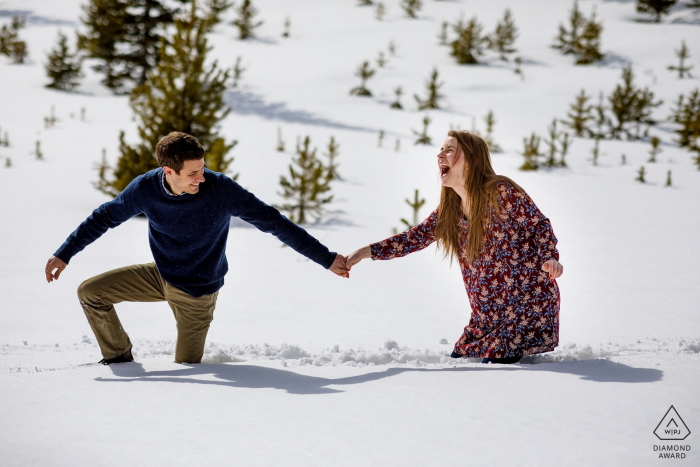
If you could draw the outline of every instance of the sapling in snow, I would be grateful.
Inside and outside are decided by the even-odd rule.
[[[290,220],[298,224],[307,223],[310,217],[320,218],[323,213],[323,205],[332,201],[332,195],[326,197],[326,193],[330,190],[330,182],[327,177],[327,170],[316,157],[316,149],[310,149],[310,139],[307,135],[302,145],[297,146],[297,157],[293,159],[289,167],[289,178],[281,176],[280,181],[283,191],[280,195],[288,201],[277,208],[288,213]]]
[[[376,7],[375,12],[375,16],[377,20],[382,21],[386,12],[386,11],[385,7],[383,3],[379,2]]]
[[[383,68],[387,61],[384,55],[384,51],[380,51],[377,60],[376,60],[378,67]]]
[[[47,129],[53,127],[59,121],[55,115],[55,108],[52,104],[51,108],[50,115],[46,117],[44,117],[44,121],[45,129]]]
[[[9,25],[3,25],[0,31],[0,54],[5,55],[12,59],[13,63],[18,64],[24,63],[28,53],[26,42],[19,39],[19,30],[25,27],[26,21],[26,17],[14,16]]]
[[[671,170],[668,170],[667,173],[667,178],[665,186],[668,187],[672,187],[672,181]]]
[[[621,156],[621,165],[626,165],[627,159],[626,161],[626,156],[627,155],[623,154]]]
[[[438,33],[439,45],[448,45],[448,29],[449,23],[445,21],[441,23],[441,29],[439,35]]]
[[[598,165],[598,159],[601,154],[600,151],[600,138],[596,137],[594,141],[594,145],[591,151],[593,165],[596,166]]]
[[[35,153],[36,159],[41,160],[43,159],[43,154],[41,150],[40,143],[41,142],[37,140],[35,146]]]
[[[486,40],[482,35],[482,25],[478,22],[475,16],[469,22],[465,24],[463,18],[459,19],[453,28],[458,37],[450,44],[452,49],[451,54],[456,59],[459,64],[477,64],[479,57],[483,55],[483,51]]]
[[[227,10],[233,6],[233,2],[226,0],[206,0],[205,4],[207,12],[206,17],[209,24],[208,32],[212,31],[215,25],[221,23],[221,15]]]
[[[366,96],[372,96],[371,92],[366,88],[366,81],[371,78],[375,73],[377,71],[371,68],[368,61],[366,61],[359,65],[354,74],[361,79],[361,84],[357,87],[352,89],[350,92],[351,95]]]
[[[662,152],[662,150],[660,147],[661,139],[656,136],[655,136],[651,138],[650,142],[652,147],[650,151],[649,150],[650,158],[647,162],[652,163],[657,163],[656,156]]]
[[[285,148],[285,143],[282,138],[282,134],[281,129],[282,128],[278,127],[277,132],[277,143],[276,150],[279,152],[284,152]]]
[[[7,168],[11,168],[12,164],[10,157],[7,157],[5,161],[5,167]]]
[[[51,81],[46,87],[52,88],[60,90],[70,91],[77,87],[79,79],[83,76],[82,69],[82,61],[77,52],[71,53],[67,44],[68,40],[66,35],[59,31],[57,47],[48,54],[48,60],[45,66],[46,72]]]
[[[539,166],[539,159],[542,155],[539,150],[540,138],[533,132],[529,138],[524,138],[523,142],[524,144],[524,149],[522,154],[525,160],[523,164],[520,168],[520,170],[527,171],[531,171],[538,170]]]
[[[569,29],[561,23],[559,27],[559,33],[552,47],[559,50],[564,54],[573,54],[577,56],[576,64],[588,64],[593,63],[602,59],[603,55],[600,51],[600,38],[603,28],[602,23],[597,22],[595,10],[593,11],[590,19],[587,19],[580,11],[578,7],[578,1],[574,0],[574,5],[569,17]]]
[[[471,132],[476,135],[482,138],[486,143],[491,153],[497,153],[502,151],[499,145],[494,141],[493,134],[493,128],[495,125],[496,121],[492,110],[490,110],[484,118],[484,121],[486,125],[486,133],[482,134],[477,130],[476,125],[476,119],[473,119]],[[459,125],[456,126],[450,125],[451,130],[459,130]]]
[[[570,13],[569,18],[569,28],[568,28],[562,24],[559,25],[559,33],[552,47],[559,50],[564,54],[575,54],[578,52],[580,43],[580,37],[587,21],[578,8],[578,0],[574,0],[573,8]]]
[[[421,10],[423,5],[422,4],[422,0],[401,0],[400,5],[403,10],[404,10],[408,17],[413,18],[417,18],[417,12]]]
[[[402,88],[403,87],[399,86],[394,91],[396,98],[396,100],[392,103],[390,107],[394,109],[403,109],[403,108],[400,102],[400,98],[402,94]]]
[[[542,165],[546,167],[553,167],[557,166],[556,156],[558,152],[558,148],[557,144],[559,140],[560,135],[557,129],[557,121],[558,120],[554,119],[548,128],[549,134],[549,138],[544,140],[544,141],[548,148],[546,154],[545,153],[546,158]]]
[[[519,57],[515,57],[514,62],[514,72],[515,74],[520,76],[522,81],[523,79],[524,81],[524,77],[521,66],[522,64],[522,58],[518,56]]]
[[[395,56],[398,46],[393,40],[391,40],[388,45],[388,50],[390,54],[390,55]]]
[[[383,141],[385,134],[384,130],[380,130],[378,140],[378,147],[382,148]]]
[[[680,49],[675,51],[676,55],[679,59],[679,66],[668,66],[667,68],[672,71],[679,71],[679,78],[683,79],[687,75],[688,77],[692,77],[689,72],[693,67],[685,65],[685,61],[689,59],[690,55],[688,49],[684,40],[683,39]]]
[[[428,126],[431,120],[427,114],[422,120],[423,124],[423,129],[421,133],[415,130],[411,130],[413,134],[414,134],[419,138],[415,141],[414,145],[422,144],[423,145],[431,145],[431,139],[427,133]]]
[[[426,91],[426,95],[425,99],[421,99],[418,95],[413,95],[418,104],[418,110],[431,109],[440,109],[438,101],[443,97],[439,92],[440,87],[442,87],[444,83],[438,83],[438,71],[435,67],[431,74],[430,79],[425,81]]]
[[[286,38],[290,37],[290,33],[291,21],[288,15],[285,19],[284,25],[284,29],[282,35],[282,37]]]
[[[498,53],[501,60],[508,61],[508,55],[517,52],[517,49],[513,46],[518,36],[518,30],[514,22],[510,9],[506,9],[502,20],[497,23],[496,30],[492,34],[487,37],[487,41],[488,47]]]
[[[570,106],[570,110],[567,114],[568,120],[561,122],[570,128],[574,131],[575,136],[580,137],[586,136],[591,134],[591,131],[588,126],[588,122],[594,118],[591,113],[593,106],[588,104],[590,96],[586,95],[585,90],[582,89],[580,93],[575,97],[575,101]]]
[[[241,79],[243,74],[243,73],[248,69],[241,66],[241,56],[237,57],[236,62],[232,70],[233,70],[233,76],[232,87],[237,87],[238,85],[239,80]]]
[[[661,16],[669,13],[671,7],[677,3],[677,0],[637,0],[637,12],[650,14],[654,16],[654,21],[658,23],[661,19]]]
[[[651,119],[651,113],[653,109],[661,105],[664,101],[654,101],[654,94],[648,88],[640,89],[636,88],[633,82],[634,76],[631,64],[622,69],[622,83],[617,85],[614,91],[608,98],[610,105],[610,109],[615,119],[611,124],[611,137],[619,139],[624,134],[630,139],[639,139],[639,128],[641,124],[652,125],[656,122]],[[633,134],[629,125],[634,124],[637,130],[637,134]]]
[[[690,93],[686,101],[683,95],[679,96],[678,107],[673,112],[670,119],[681,126],[675,131],[679,137],[675,142],[681,147],[687,147],[691,149],[696,146],[698,137],[700,139],[700,90],[697,88]]]
[[[400,150],[400,140],[401,139],[397,138],[395,144],[395,152],[399,152]],[[700,165],[699,168],[700,170]]]
[[[255,22],[254,17],[258,14],[258,10],[253,6],[251,0],[243,0],[242,5],[235,9],[238,16],[238,18],[231,23],[239,29],[239,39],[244,40],[250,37],[254,37],[254,30],[263,24],[263,21]]]
[[[637,176],[635,179],[635,181],[639,181],[641,183],[646,183],[645,177],[646,173],[645,167],[643,166],[641,166],[639,170],[637,172]]]
[[[575,63],[579,65],[584,65],[593,63],[599,61],[604,57],[600,50],[601,44],[601,35],[603,28],[602,23],[596,22],[596,13],[594,9],[590,19],[586,21],[583,31],[579,39],[577,52],[578,57]]]
[[[419,216],[418,216],[420,208],[425,204],[426,200],[419,197],[419,191],[417,188],[414,193],[414,197],[413,201],[405,198],[405,202],[412,208],[413,212],[413,217],[412,222],[407,221],[406,219],[402,218],[399,220],[409,229],[414,227],[418,224]]]
[[[326,166],[326,178],[329,182],[335,180],[342,180],[337,170],[339,165],[336,160],[339,154],[339,144],[335,140],[332,135],[326,149],[327,152],[323,155],[328,159]]]

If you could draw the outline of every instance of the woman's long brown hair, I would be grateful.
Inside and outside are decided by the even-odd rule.
[[[464,174],[465,178],[465,188],[468,196],[467,205],[469,209],[468,220],[470,224],[467,246],[467,261],[471,263],[479,257],[479,250],[490,224],[490,216],[494,210],[500,211],[498,199],[497,186],[498,182],[503,182],[511,184],[519,191],[524,192],[517,184],[507,177],[496,174],[492,167],[488,146],[483,139],[466,131],[460,131],[450,130],[448,135],[456,139],[465,158]],[[461,199],[452,188],[443,186],[441,191],[440,202],[435,231],[438,248],[443,249],[445,257],[459,260],[459,223],[464,214],[461,208]]]

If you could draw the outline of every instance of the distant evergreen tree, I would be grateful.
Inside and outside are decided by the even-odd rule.
[[[636,176],[635,181],[638,181],[642,183],[646,183],[645,177],[646,173],[645,167],[643,166],[641,166],[637,173],[637,178]]]
[[[487,37],[487,43],[489,48],[499,53],[501,60],[507,61],[508,59],[507,55],[518,51],[513,46],[518,36],[518,30],[512,17],[510,9],[506,9],[504,15],[503,19],[498,22],[494,33]]]
[[[83,77],[82,68],[82,61],[77,52],[70,54],[67,42],[67,36],[59,31],[57,48],[53,49],[48,55],[48,61],[45,65],[46,72],[51,81],[46,87],[69,91],[74,89],[78,84],[78,80]]]
[[[679,139],[675,141],[682,147],[687,147],[692,150],[697,147],[697,141],[700,137],[700,90],[697,88],[690,93],[687,101],[684,101],[684,95],[679,96],[678,108],[670,118],[675,122],[682,126],[675,132],[679,135]]]
[[[369,62],[365,61],[357,68],[354,74],[362,80],[360,86],[353,88],[350,92],[351,95],[366,96],[372,96],[371,92],[366,88],[366,81],[374,75],[376,71],[370,67]]]
[[[589,21],[587,20],[582,34],[579,39],[578,46],[578,57],[576,64],[584,65],[593,63],[599,61],[603,58],[603,54],[600,51],[600,38],[603,28],[602,23],[598,23],[596,20],[596,14],[594,10]]]
[[[188,14],[175,20],[175,34],[160,49],[160,60],[156,69],[150,73],[146,82],[132,90],[130,97],[130,106],[141,121],[138,130],[141,140],[137,146],[133,147],[126,143],[123,131],[120,135],[120,156],[115,168],[110,170],[114,176],[110,181],[106,176],[107,170],[103,171],[97,185],[100,190],[115,197],[136,177],[159,166],[154,156],[156,145],[160,138],[173,131],[181,131],[196,137],[205,150],[205,162],[208,168],[214,171],[226,173],[233,159],[225,156],[236,145],[235,141],[229,144],[218,133],[218,124],[230,111],[223,102],[223,93],[229,85],[229,70],[221,71],[216,61],[205,67],[207,52],[211,49],[207,45],[206,33],[210,24],[206,16],[200,16],[194,2]]]
[[[414,200],[405,199],[406,204],[407,204],[412,208],[413,212],[413,216],[412,223],[403,218],[399,220],[406,226],[407,230],[412,228],[418,225],[419,218],[418,214],[421,207],[425,204],[426,200],[419,197],[419,191],[420,190],[416,189],[414,195]]]
[[[656,156],[662,152],[662,150],[660,147],[661,140],[657,136],[653,136],[650,141],[652,148],[649,152],[650,156],[651,156],[649,160],[646,162],[652,163],[656,163]]]
[[[220,23],[222,14],[233,6],[233,2],[226,0],[206,0],[207,20],[209,24],[208,32],[210,32],[216,24]]]
[[[565,132],[561,134],[560,158],[557,164],[558,167],[567,167],[566,161],[565,159],[569,149],[572,142],[571,138],[569,133]]]
[[[522,81],[523,79],[524,81],[524,76],[521,68],[522,62],[522,60],[519,56],[514,58],[514,72],[515,74],[520,76]]]
[[[386,11],[385,7],[383,3],[379,2],[375,10],[375,16],[377,20],[382,21],[386,12]]]
[[[373,5],[373,1],[371,0],[358,0],[359,7],[360,6],[371,6]]]
[[[384,130],[380,130],[379,134],[378,143],[378,147],[382,147],[384,137],[385,133]]]
[[[641,13],[647,13],[655,16],[655,22],[660,22],[661,15],[668,14],[671,7],[677,3],[677,0],[637,0],[637,11]]]
[[[457,35],[457,39],[451,43],[452,52],[451,53],[455,58],[459,64],[474,64],[478,63],[478,59],[483,53],[484,44],[486,40],[482,35],[482,25],[478,23],[477,18],[473,17],[466,25],[461,17],[453,27]]]
[[[278,127],[277,132],[277,145],[276,150],[279,152],[284,152],[285,148],[285,143],[282,138],[281,128]]]
[[[389,53],[393,56],[395,56],[398,46],[393,40],[391,40],[388,45],[388,49]]]
[[[239,55],[236,60],[236,62],[232,70],[233,70],[233,78],[232,87],[237,87],[238,85],[239,80],[241,79],[243,74],[243,73],[248,69],[241,66],[241,58]]]
[[[543,166],[548,167],[555,167],[559,165],[556,159],[556,155],[558,154],[558,148],[557,143],[559,142],[560,134],[557,130],[557,121],[558,120],[554,119],[548,128],[549,134],[549,139],[543,140],[548,147],[547,153],[545,154],[546,158],[544,162],[543,161]]]
[[[155,67],[159,59],[162,40],[168,26],[172,24],[178,9],[164,5],[163,0],[91,0],[83,6],[84,14],[80,21],[87,27],[86,34],[78,34],[78,47],[87,52],[88,57],[95,58],[100,62],[92,68],[105,76],[101,83],[118,93],[127,91],[127,83],[143,84],[146,80],[149,72]],[[177,0],[184,3],[189,0]]]
[[[590,135],[591,131],[588,126],[588,122],[593,119],[591,113],[593,106],[588,104],[590,96],[586,95],[585,91],[583,88],[580,93],[575,98],[575,102],[570,105],[570,110],[567,114],[569,121],[562,121],[562,123],[572,129],[577,137],[580,137]]]
[[[600,146],[599,146],[601,138],[597,137],[594,140],[594,145],[591,151],[593,165],[596,166],[598,165],[598,159],[600,155]]]
[[[297,144],[297,153],[298,157],[293,159],[293,163],[289,167],[289,179],[284,176],[280,176],[280,184],[284,190],[280,195],[290,202],[277,208],[288,213],[290,220],[298,224],[307,223],[309,215],[320,219],[323,213],[323,205],[330,202],[334,196],[324,196],[330,189],[330,182],[327,178],[327,172],[322,164],[316,157],[316,149],[310,150],[310,139],[307,135],[302,146]]]
[[[408,17],[413,18],[417,18],[417,12],[421,10],[423,5],[422,4],[422,0],[401,0],[400,6],[406,13]]]
[[[594,113],[594,117],[595,131],[592,130],[589,132],[591,136],[597,139],[601,139],[608,136],[608,130],[605,128],[613,126],[607,115],[607,111],[610,109],[605,105],[604,95],[602,90],[599,95],[599,99],[598,104],[593,107]]]
[[[668,187],[672,187],[672,183],[671,170],[668,170],[667,174],[667,178],[665,186]]]
[[[437,68],[434,68],[432,73],[430,79],[425,81],[426,91],[426,98],[422,99],[417,95],[413,95],[418,104],[418,110],[433,109],[440,109],[438,100],[445,96],[439,94],[439,89],[445,83],[438,83],[438,72]]]
[[[523,164],[520,168],[520,170],[527,171],[531,171],[538,170],[539,166],[539,159],[542,155],[539,150],[540,138],[533,132],[529,138],[523,138],[524,150],[522,154],[525,160]]]
[[[239,39],[244,40],[250,37],[254,37],[254,30],[263,24],[263,21],[254,22],[253,18],[258,14],[258,10],[252,6],[251,0],[243,0],[241,6],[235,9],[236,13],[238,14],[238,18],[231,23],[239,28]]]
[[[26,42],[19,39],[19,30],[25,27],[26,21],[26,17],[14,16],[9,25],[3,25],[0,31],[0,54],[5,55],[12,59],[13,63],[18,64],[22,64],[25,62],[28,52]]]
[[[679,78],[683,79],[686,76],[691,77],[689,72],[694,66],[685,66],[685,60],[690,58],[689,52],[686,45],[683,39],[680,50],[676,50],[676,55],[679,59],[679,66],[668,66],[668,69],[672,71],[679,71]]]
[[[496,121],[492,110],[490,110],[484,118],[484,121],[486,125],[486,133],[482,134],[477,130],[476,126],[475,119],[473,119],[471,132],[485,141],[491,153],[497,153],[502,151],[499,145],[494,141],[493,134],[493,128],[495,125]],[[456,128],[451,128],[452,129],[458,129]]]
[[[427,114],[423,119],[423,128],[422,132],[418,132],[414,130],[410,130],[419,138],[415,141],[414,145],[422,144],[423,145],[431,145],[431,139],[427,133],[428,126],[431,120]]]
[[[335,180],[343,180],[338,173],[337,169],[339,165],[336,160],[339,154],[339,144],[335,140],[332,135],[326,149],[327,152],[323,155],[329,160],[325,167],[326,169],[326,178],[329,182]]]
[[[285,19],[284,26],[284,30],[282,34],[282,37],[286,38],[290,37],[290,31],[291,21],[289,17],[286,17]]]
[[[376,60],[378,67],[383,68],[387,61],[384,55],[384,52],[380,51],[377,60]]]
[[[646,88],[644,89],[637,89],[633,84],[634,75],[630,64],[623,69],[622,76],[623,83],[617,85],[611,96],[607,97],[610,103],[610,109],[616,120],[613,124],[611,130],[611,137],[619,139],[623,133],[627,135],[628,139],[632,139],[639,138],[639,127],[643,124],[652,125],[656,122],[650,118],[653,108],[660,106],[664,101],[654,101],[654,94]],[[627,125],[629,123],[636,123],[637,135],[633,135]]]
[[[441,23],[441,29],[439,35],[438,33],[439,45],[448,45],[448,29],[449,23],[445,21]]]
[[[575,54],[578,52],[580,45],[580,38],[586,24],[586,20],[579,10],[578,5],[578,0],[574,0],[574,5],[569,17],[569,25],[570,29],[568,29],[561,23],[559,27],[559,34],[554,45],[553,43],[552,48],[559,49],[564,54]]]
[[[5,166],[7,168],[11,168],[12,166],[11,158],[10,157],[6,157]]]
[[[394,92],[396,96],[396,100],[392,103],[390,107],[396,109],[403,109],[403,108],[400,102],[400,98],[402,94],[402,88],[403,87],[399,86],[394,90]]]

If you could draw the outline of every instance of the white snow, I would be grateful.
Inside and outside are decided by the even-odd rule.
[[[698,464],[700,415],[700,247],[700,172],[691,163],[691,154],[672,143],[674,126],[665,120],[678,96],[700,86],[699,78],[680,80],[665,67],[677,62],[672,51],[687,41],[695,76],[700,76],[700,30],[697,12],[678,6],[659,24],[636,22],[635,1],[580,1],[587,16],[594,6],[604,22],[603,49],[609,55],[603,64],[579,67],[550,47],[560,22],[566,21],[572,2],[560,0],[425,1],[418,21],[405,18],[396,0],[384,2],[388,12],[382,23],[354,0],[254,0],[264,22],[258,39],[240,42],[233,26],[222,24],[209,38],[221,66],[232,66],[240,55],[246,68],[240,87],[226,93],[233,110],[222,123],[221,133],[240,142],[233,151],[240,183],[267,202],[280,203],[278,177],[286,172],[296,139],[308,135],[321,153],[332,135],[340,144],[340,175],[326,216],[307,229],[333,250],[345,253],[388,236],[412,213],[404,201],[417,187],[427,200],[422,217],[437,205],[439,192],[434,156],[450,125],[483,130],[483,116],[492,109],[496,117],[495,138],[505,151],[492,157],[496,171],[516,179],[553,223],[565,272],[562,278],[561,342],[557,350],[508,367],[448,358],[471,313],[459,273],[434,248],[391,262],[361,262],[347,280],[336,277],[243,222],[232,222],[227,252],[230,270],[219,298],[202,366],[172,364],[176,328],[168,304],[119,304],[121,322],[134,342],[135,365],[93,366],[102,356],[74,295],[79,282],[109,269],[151,260],[145,221],[133,218],[76,255],[57,283],[45,284],[44,262],[93,208],[110,199],[91,187],[103,147],[110,162],[116,161],[120,129],[132,143],[138,139],[127,96],[112,96],[86,62],[86,77],[75,94],[47,90],[43,64],[60,28],[72,38],[81,13],[79,0],[0,0],[0,24],[8,23],[14,11],[28,12],[28,26],[19,35],[28,42],[30,62],[19,66],[0,56],[0,129],[8,134],[11,146],[0,151],[0,466],[142,465],[357,465],[637,466],[658,464],[656,428],[672,404],[690,429],[686,465]],[[591,140],[575,139],[566,169],[528,173],[518,171],[523,138],[534,131],[543,136],[552,118],[563,118],[580,88],[593,95],[614,89],[626,61],[632,61],[638,86],[649,86],[664,103],[655,113],[663,149],[656,164],[647,163],[649,142],[602,141],[598,167],[590,163]],[[458,66],[437,39],[441,22],[476,15],[488,33],[509,6],[521,33],[516,45],[523,58],[523,81],[490,53],[483,66]],[[411,129],[421,130],[423,115],[413,101],[435,65],[443,82],[444,110],[430,111],[433,146],[414,146]],[[372,99],[348,95],[360,82],[352,73],[363,60],[374,61],[382,50],[390,62],[367,83]],[[404,112],[390,109],[394,87],[402,85]],[[59,123],[46,130],[42,122],[54,106]],[[647,185],[633,181],[641,164],[648,170]],[[288,148],[284,154],[275,151],[278,127]],[[291,38],[280,38],[286,16],[291,18]],[[386,51],[391,39],[399,46],[395,58]],[[44,161],[31,154],[40,140]],[[664,187],[667,171],[672,170],[673,188]],[[387,134],[378,148],[379,130]]]

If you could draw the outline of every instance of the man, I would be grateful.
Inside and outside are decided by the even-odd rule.
[[[115,199],[100,206],[74,231],[48,261],[45,270],[47,282],[56,281],[73,256],[97,239],[108,230],[141,213],[147,216],[149,224],[149,241],[155,262],[130,266],[103,273],[84,282],[78,287],[78,297],[102,351],[103,359],[100,363],[107,364],[133,361],[131,341],[121,325],[113,305],[124,301],[139,302],[168,301],[175,316],[178,332],[175,353],[175,363],[200,363],[219,290],[223,285],[228,266],[225,251],[231,216],[239,217],[261,230],[272,234],[296,251],[340,276],[348,277],[344,256],[332,252],[304,230],[244,189],[230,178],[204,168],[204,150],[194,137],[180,132],[173,132],[158,141],[156,155],[160,167],[136,178]]]

